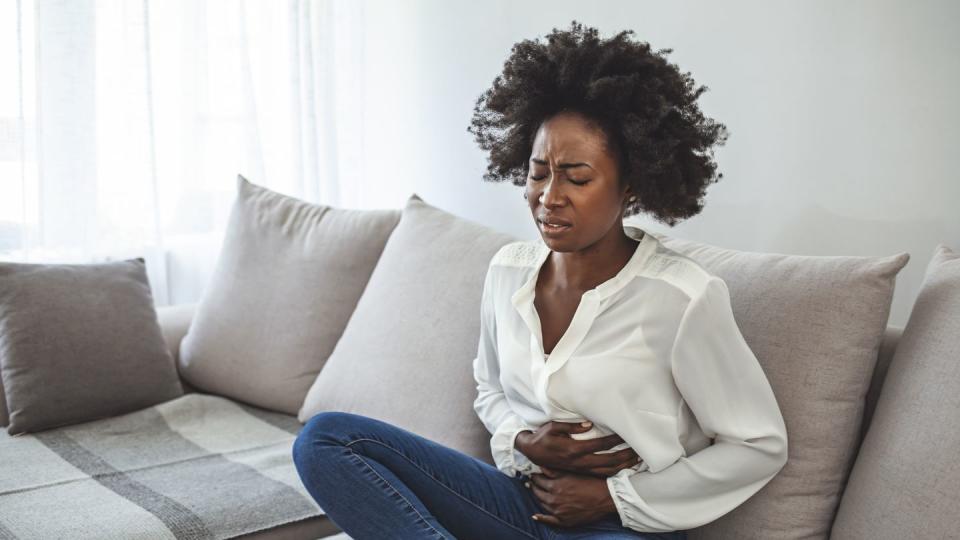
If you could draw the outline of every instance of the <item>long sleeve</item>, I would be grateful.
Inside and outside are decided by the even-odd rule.
[[[777,401],[761,366],[743,338],[735,321],[726,284],[721,278],[711,276],[701,292],[690,300],[679,324],[671,354],[671,367],[676,386],[706,435],[715,440],[713,444],[656,472],[624,469],[606,480],[624,527],[643,532],[664,532],[690,529],[713,521],[734,509],[762,488],[783,468],[787,459],[787,432]]]
[[[491,435],[491,452],[497,468],[509,476],[514,476],[517,471],[526,474],[539,471],[539,468],[513,447],[518,434],[525,430],[535,431],[537,427],[527,425],[512,409],[503,391],[500,381],[500,370],[496,342],[496,322],[493,301],[492,269],[488,268],[484,284],[481,302],[481,314],[480,337],[477,355],[473,362],[474,376],[477,383],[478,394],[474,402],[474,410]]]

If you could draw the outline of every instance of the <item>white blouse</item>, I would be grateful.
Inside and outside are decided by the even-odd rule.
[[[691,529],[718,519],[755,494],[780,471],[787,461],[787,433],[780,409],[766,376],[735,322],[726,283],[691,259],[663,246],[656,238],[636,226],[624,225],[624,232],[641,243],[620,273],[583,294],[569,327],[548,356],[543,349],[540,321],[533,302],[538,274],[550,251],[542,241],[511,243],[501,248],[490,261],[482,294],[480,343],[473,367],[479,393],[473,407],[491,434],[491,451],[497,467],[507,475],[538,473],[541,469],[513,447],[516,435],[551,421],[575,422],[592,421],[592,429],[573,438],[584,439],[617,433],[625,442],[601,453],[632,447],[643,462],[607,478],[607,484],[624,526],[644,533]]]

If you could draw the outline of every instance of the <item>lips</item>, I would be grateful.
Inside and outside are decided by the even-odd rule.
[[[539,222],[547,225],[558,226],[572,226],[572,223],[566,220],[551,216],[539,216],[538,219]]]
[[[553,217],[542,216],[537,219],[541,230],[545,234],[550,235],[564,233],[572,227],[572,223],[571,222]]]

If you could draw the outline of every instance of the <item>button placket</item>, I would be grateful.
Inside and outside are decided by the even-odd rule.
[[[584,293],[569,326],[552,351],[548,360],[544,363],[541,356],[540,363],[544,364],[543,368],[539,370],[539,377],[534,379],[536,396],[542,407],[553,414],[564,410],[555,404],[549,396],[549,382],[550,376],[562,367],[569,359],[585,337],[597,314],[600,302],[593,289]]]

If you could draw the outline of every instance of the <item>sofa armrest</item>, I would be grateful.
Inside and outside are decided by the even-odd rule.
[[[157,307],[156,309],[160,326],[168,348],[173,356],[174,360],[178,361],[180,343],[188,330],[197,306],[197,303]]]

